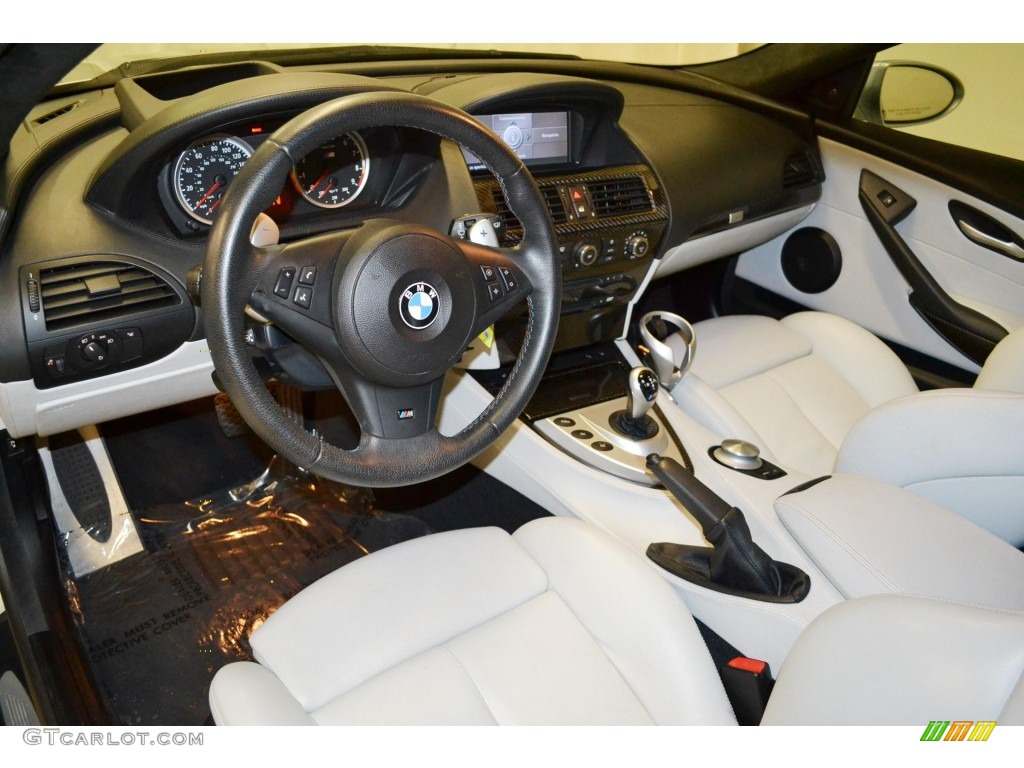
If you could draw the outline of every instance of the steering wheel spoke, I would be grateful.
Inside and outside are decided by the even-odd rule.
[[[395,440],[419,437],[434,430],[443,386],[443,377],[418,385],[407,387],[394,387],[372,381],[359,375],[346,365],[336,360],[330,361],[322,360],[328,368],[358,421],[364,437],[363,444],[371,437]]]
[[[473,268],[472,273],[478,306],[474,335],[484,330],[525,300],[533,292],[533,282],[529,276],[529,267],[517,258],[518,253],[515,249],[487,247],[468,241],[454,240]]]
[[[274,323],[287,333],[314,350],[333,339],[333,326],[331,289],[334,272],[344,245],[351,236],[351,231],[339,231],[267,249],[259,249],[261,272],[248,304],[262,317]]]

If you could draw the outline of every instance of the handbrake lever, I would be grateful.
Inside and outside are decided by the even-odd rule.
[[[710,588],[721,587],[725,591],[788,602],[799,602],[810,589],[810,578],[798,568],[772,559],[753,539],[742,511],[729,504],[672,458],[652,454],[647,457],[647,467],[670,493],[691,513],[701,527],[705,538],[713,545],[713,549],[668,543],[654,543],[648,548],[647,555],[661,566],[685,579],[698,582],[707,581]]]

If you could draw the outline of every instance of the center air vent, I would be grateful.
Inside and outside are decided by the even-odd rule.
[[[557,186],[552,185],[540,186],[540,191],[552,220],[555,225],[566,223],[568,219],[564,204]],[[496,187],[493,192],[493,197],[498,213],[502,220],[502,224],[506,231],[513,229],[521,229],[521,223],[511,210],[501,190]]]
[[[134,264],[113,260],[83,262],[40,270],[40,289],[43,314],[48,332],[80,325],[103,322],[144,311],[175,306],[181,303],[180,297],[166,281],[149,270]]]
[[[643,180],[639,175],[605,180],[591,180],[587,184],[594,213],[599,217],[617,216],[650,211],[653,207],[650,194]]]

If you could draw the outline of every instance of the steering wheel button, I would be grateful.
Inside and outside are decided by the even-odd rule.
[[[614,446],[610,443],[605,441],[595,441],[591,447],[599,451],[603,452],[607,452],[613,450]]]
[[[296,305],[305,309],[309,309],[311,305],[312,293],[312,288],[301,286],[296,288],[293,301]]]
[[[515,291],[518,287],[518,281],[510,268],[501,266],[498,269],[500,273],[506,289],[509,292]]]
[[[317,266],[306,266],[302,268],[299,276],[298,283],[302,285],[310,286],[314,285],[317,274]]]
[[[490,300],[493,302],[500,299],[504,296],[504,290],[500,284],[496,282],[487,284]]]
[[[564,427],[574,427],[576,424],[575,420],[567,417],[559,417],[554,419],[554,423],[559,426]]]
[[[296,269],[292,267],[288,267],[280,270],[274,290],[274,294],[281,298],[287,299],[291,292],[291,287],[296,273]]]
[[[590,440],[595,436],[590,431],[582,429],[574,430],[570,433],[572,437],[582,440]]]
[[[487,265],[481,265],[480,268],[483,275],[485,281],[489,282],[493,281],[497,279],[497,275],[495,270],[493,266]]]

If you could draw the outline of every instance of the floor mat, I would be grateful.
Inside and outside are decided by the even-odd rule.
[[[145,551],[82,578],[67,581],[70,601],[100,688],[124,725],[201,726],[209,717],[208,688],[215,671],[228,662],[252,658],[247,638],[284,601],[317,579],[368,552],[431,532],[430,526],[415,517],[376,511],[371,492],[302,475],[288,464],[275,460],[265,474],[249,485],[180,504],[158,505],[135,515]]]

